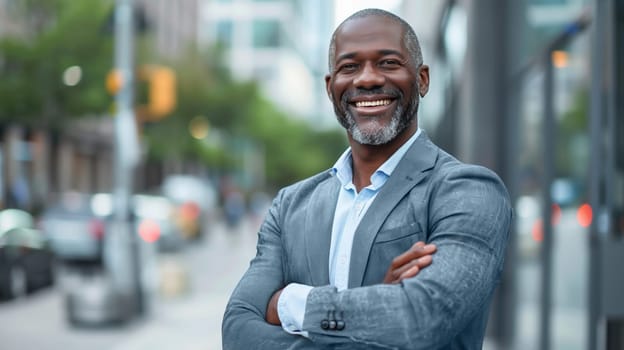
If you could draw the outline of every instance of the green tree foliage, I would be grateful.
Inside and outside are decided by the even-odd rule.
[[[17,121],[23,124],[31,124],[53,126],[62,125],[68,118],[103,112],[108,108],[111,100],[105,90],[104,81],[112,62],[112,38],[103,31],[105,21],[111,10],[111,1],[96,1],[52,0],[41,1],[24,0],[16,9],[16,17],[23,19],[23,30],[19,36],[5,37],[0,40],[0,116],[0,122]],[[76,86],[68,86],[63,83],[63,75],[66,69],[73,66],[81,67],[82,77]]]
[[[177,72],[178,86],[178,105],[173,115],[159,122],[146,125],[145,132],[151,158],[159,159],[182,156],[190,159],[199,158],[212,168],[227,172],[236,172],[242,168],[242,153],[251,149],[262,149],[265,163],[265,174],[269,186],[275,189],[303,178],[330,167],[346,146],[346,139],[343,132],[337,130],[319,131],[300,119],[287,115],[263,97],[257,85],[252,82],[238,82],[231,78],[223,66],[223,60],[218,49],[202,54],[191,52],[184,58],[172,64]],[[191,120],[199,115],[208,120],[210,131],[206,140],[194,140],[188,130]]]
[[[581,87],[574,93],[575,97],[566,112],[563,113],[559,122],[556,138],[557,142],[556,159],[556,176],[561,177],[572,177],[579,178],[586,173],[586,166],[588,163],[589,150],[588,125],[589,93],[587,87]]]
[[[171,62],[161,58],[150,47],[153,37],[148,28],[147,33],[141,33],[135,41],[137,67],[144,63],[161,63],[173,68],[177,78],[177,108],[168,118],[142,125],[144,140],[148,146],[148,160],[179,159],[203,162],[218,173],[239,172],[243,169],[243,153],[250,150],[263,150],[267,185],[276,188],[298,180],[329,167],[347,144],[343,131],[318,131],[301,120],[287,115],[265,99],[255,83],[235,81],[224,67],[224,61],[219,47],[200,53],[193,49]],[[112,98],[105,89],[106,76],[113,64],[113,39],[110,23],[114,0],[21,0],[16,8],[16,17],[22,18],[24,30],[17,36],[0,38],[0,123],[16,122],[25,125],[53,128],[71,127],[71,120],[88,115],[108,115],[111,110]],[[208,121],[210,131],[208,137],[202,140],[194,139],[189,132],[189,123],[200,115]],[[63,83],[63,74],[67,67],[80,66],[83,76],[76,86],[68,86]],[[138,82],[137,103],[144,105],[146,85]]]
[[[256,142],[264,145],[267,167],[266,171],[267,177],[274,184],[282,186],[311,175],[330,167],[346,146],[346,139],[343,132],[337,131],[320,131],[312,129],[308,124],[300,120],[289,117],[279,111],[271,104],[258,97],[254,102],[254,114],[248,114],[245,123],[252,139]]]

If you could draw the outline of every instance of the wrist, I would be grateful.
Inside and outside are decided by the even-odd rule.
[[[281,322],[279,316],[277,306],[278,308],[278,301],[283,289],[280,289],[273,294],[270,300],[267,308],[266,317],[266,321],[271,324],[276,325],[281,325]]]

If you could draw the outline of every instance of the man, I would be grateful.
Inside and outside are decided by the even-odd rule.
[[[231,296],[223,321],[223,349],[481,349],[489,304],[501,271],[511,218],[511,211],[506,190],[498,177],[486,168],[461,163],[435,146],[417,124],[418,100],[428,92],[429,68],[423,64],[419,44],[412,28],[400,18],[383,10],[370,9],[354,13],[335,30],[329,49],[329,73],[326,77],[326,87],[339,121],[346,129],[350,146],[331,169],[281,190],[275,199],[258,235],[257,254]]]

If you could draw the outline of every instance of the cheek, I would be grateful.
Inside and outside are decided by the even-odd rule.
[[[330,93],[333,97],[333,100],[335,100],[339,101],[347,89],[349,85],[349,82],[344,80],[345,79],[336,78],[330,86],[329,89]]]
[[[344,91],[340,90],[334,88],[334,89],[330,91],[330,99],[332,103],[333,104],[337,107],[341,109],[343,109],[342,99],[343,97]]]

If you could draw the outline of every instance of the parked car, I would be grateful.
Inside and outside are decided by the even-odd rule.
[[[98,326],[122,323],[130,319],[134,311],[135,306],[132,301],[133,299],[129,296],[116,289],[111,279],[104,270],[94,270],[87,273],[84,271],[75,271],[66,278],[67,282],[64,288],[66,319],[69,324],[73,326]]]
[[[132,200],[137,233],[144,241],[157,244],[159,251],[166,252],[176,251],[182,248],[185,244],[185,240],[180,228],[176,225],[175,221],[176,208],[172,201],[163,196],[147,194],[135,194]]]
[[[71,192],[61,195],[58,201],[46,209],[41,216],[39,224],[42,231],[49,241],[51,249],[60,261],[67,264],[100,264],[103,254],[102,249],[107,217],[111,212],[98,212],[93,202],[98,198],[92,195]]]
[[[40,225],[43,231],[49,238],[51,247],[61,262],[59,277],[65,304],[65,313],[68,323],[73,326],[99,326],[127,321],[133,311],[131,299],[116,287],[105,264],[106,238],[114,228],[112,224],[113,206],[113,196],[109,193],[86,194],[72,192],[61,195],[55,203],[47,208],[41,216]]]
[[[215,212],[217,200],[217,194],[213,185],[208,181],[197,176],[177,174],[168,176],[163,183],[162,188],[163,195],[172,201],[175,206],[175,212],[174,221],[184,236],[190,239],[200,238],[203,231],[206,229],[205,224]]]
[[[54,279],[53,266],[53,255],[48,246],[47,241],[40,231],[34,228],[34,221],[32,215],[25,211],[17,209],[5,209],[0,212],[0,300],[11,299],[53,284]]]

